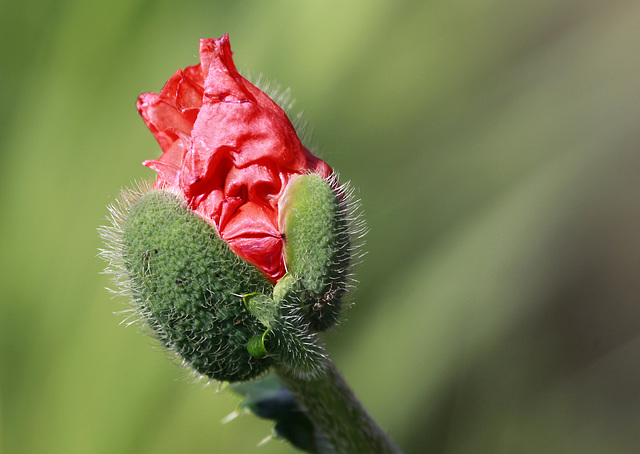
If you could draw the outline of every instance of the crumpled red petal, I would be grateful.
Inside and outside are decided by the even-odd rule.
[[[224,35],[219,39],[204,39],[200,41],[200,64],[175,72],[158,95],[150,92],[139,97],[137,107],[144,121],[162,148],[163,154],[156,160],[144,161],[145,165],[158,172],[155,187],[172,189],[182,194],[191,208],[214,225],[221,236],[237,254],[255,265],[275,283],[286,271],[283,255],[283,239],[278,227],[278,202],[293,175],[315,172],[327,178],[332,171],[325,162],[314,156],[302,145],[291,123],[282,109],[263,92],[246,80],[238,73],[232,58],[228,35]]]

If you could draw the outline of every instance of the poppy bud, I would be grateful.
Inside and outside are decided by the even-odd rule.
[[[143,163],[158,173],[153,188],[126,192],[117,208],[112,208],[112,226],[101,231],[111,247],[102,254],[110,260],[120,286],[133,299],[135,309],[162,343],[196,371],[215,380],[240,381],[256,377],[276,363],[302,378],[317,377],[325,368],[325,353],[316,333],[336,324],[346,289],[353,252],[347,218],[347,194],[327,164],[305,149],[282,108],[235,70],[227,34],[219,39],[200,40],[200,64],[176,72],[158,94],[148,93],[141,95],[136,106],[163,151],[162,157]]]

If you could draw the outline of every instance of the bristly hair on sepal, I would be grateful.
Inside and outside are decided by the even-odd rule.
[[[153,189],[153,182],[145,180],[140,180],[133,183],[132,187],[122,189],[114,202],[108,205],[107,224],[103,225],[97,229],[105,247],[99,249],[98,257],[107,262],[107,266],[102,273],[110,276],[111,285],[105,288],[125,307],[113,313],[118,316],[123,317],[120,323],[128,327],[132,325],[137,326],[139,333],[147,336],[156,337],[155,333],[157,328],[145,312],[144,307],[134,299],[134,295],[140,291],[134,287],[134,282],[130,279],[125,264],[123,245],[124,225],[131,207],[140,197]],[[218,382],[196,371],[175,351],[166,348],[162,348],[163,353],[169,356],[170,360],[186,371],[192,382],[204,382],[208,385],[215,381],[219,389],[224,382]]]
[[[299,295],[306,319],[309,323],[312,332],[321,332],[333,327],[339,322],[344,300],[348,292],[353,286],[353,264],[358,261],[362,240],[363,227],[361,221],[362,217],[357,215],[357,209],[351,201],[352,193],[347,185],[340,185],[335,172],[327,179],[313,172],[293,178],[279,202],[279,225],[286,238],[284,249],[287,273],[300,281],[302,290]]]
[[[278,307],[278,315],[274,321],[270,336],[267,340],[268,349],[274,352],[278,364],[294,376],[307,381],[316,379],[326,371],[328,356],[319,335],[314,331],[309,320],[305,315],[303,302],[300,297],[301,293],[301,282],[293,276],[288,274],[280,280],[274,289],[274,294]]]
[[[140,320],[163,346],[175,353],[181,362],[210,379],[230,382],[246,380],[260,376],[271,366],[271,359],[256,359],[245,350],[248,340],[264,328],[244,307],[240,294],[254,292],[270,292],[273,286],[258,269],[234,254],[209,223],[187,208],[180,195],[164,190],[158,190],[140,186],[136,189],[124,191],[115,204],[110,207],[110,225],[99,229],[107,247],[99,254],[108,261],[107,273],[112,274],[117,294],[126,296],[133,303],[128,319],[130,323]]]
[[[346,231],[345,233],[348,237],[348,250],[344,252],[349,254],[350,259],[348,268],[345,272],[347,277],[346,282],[347,292],[344,297],[348,307],[350,306],[350,302],[357,287],[358,282],[355,276],[355,271],[362,262],[365,255],[366,237],[368,230],[365,219],[365,216],[361,201],[356,194],[356,189],[349,180],[341,184],[339,172],[334,171],[327,180],[337,196],[340,203],[340,209],[346,221]]]
[[[99,235],[105,247],[99,249],[98,257],[106,261],[107,265],[103,273],[109,275],[112,286],[106,288],[109,292],[126,300],[128,308],[116,313],[127,316],[122,322],[128,326],[137,323],[145,323],[143,319],[133,304],[132,296],[131,281],[128,277],[123,259],[123,227],[130,207],[145,193],[149,192],[152,188],[152,183],[147,181],[135,182],[132,188],[123,188],[113,203],[108,205],[107,224],[98,228]],[[132,320],[136,313],[139,317]]]

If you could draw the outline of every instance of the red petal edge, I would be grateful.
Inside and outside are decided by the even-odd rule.
[[[145,93],[138,98],[136,107],[164,153],[158,159],[145,161],[144,165],[158,172],[155,187],[169,189],[183,195],[189,207],[213,225],[221,236],[239,256],[254,264],[273,282],[277,282],[286,272],[283,254],[284,241],[278,227],[278,203],[292,176],[314,172],[326,178],[332,173],[330,167],[303,146],[285,112],[263,92],[238,74],[233,58],[227,34],[218,39],[204,39],[200,41],[200,64],[177,71],[165,85],[159,94]]]

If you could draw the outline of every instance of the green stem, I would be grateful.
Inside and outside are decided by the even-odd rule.
[[[327,453],[338,454],[400,454],[401,451],[365,410],[332,362],[328,360],[326,373],[316,379],[308,380],[297,378],[282,368],[276,368],[277,373],[296,398],[299,405],[313,424],[318,434],[322,439],[321,445],[325,447]]]

